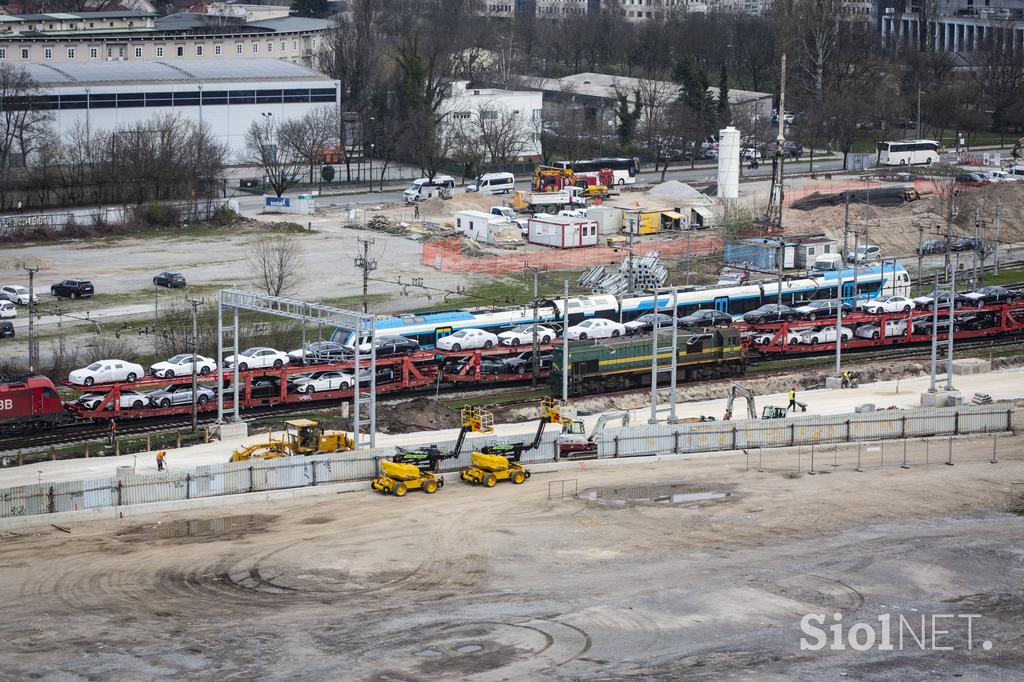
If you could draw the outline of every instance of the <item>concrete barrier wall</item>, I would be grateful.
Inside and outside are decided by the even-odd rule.
[[[711,452],[731,450],[879,440],[895,438],[1005,432],[1013,430],[1014,408],[1006,405],[967,406],[884,411],[856,414],[795,417],[783,420],[745,420],[678,424],[636,425],[606,430],[597,436],[599,459]],[[30,485],[0,490],[0,517],[17,517],[146,504],[179,502],[184,500],[370,481],[379,472],[379,462],[396,454],[396,447],[385,447],[356,453],[336,453],[209,465],[189,470],[106,479]],[[442,472],[453,472],[469,465],[474,443],[506,444],[520,441],[524,438],[504,436],[467,439],[460,457],[442,462]],[[546,431],[538,448],[525,453],[522,462],[535,464],[557,461],[557,432]],[[436,444],[443,450],[453,450],[456,441],[426,441],[423,445]]]

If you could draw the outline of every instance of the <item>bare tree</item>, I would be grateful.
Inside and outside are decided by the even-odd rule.
[[[305,159],[290,146],[282,134],[284,124],[276,122],[272,116],[264,116],[261,121],[254,121],[246,133],[244,157],[242,161],[261,168],[268,183],[278,197],[299,182],[299,173],[305,164]]]
[[[0,206],[6,205],[11,186],[12,168],[25,168],[29,156],[37,144],[49,137],[47,133],[50,114],[40,107],[41,90],[25,68],[0,63],[0,159]]]
[[[257,237],[250,246],[248,252],[248,264],[253,273],[256,286],[269,296],[280,296],[297,288],[301,282],[304,270],[301,248],[295,239],[287,235],[266,233]]]
[[[524,115],[504,107],[489,103],[485,103],[478,106],[473,115],[473,122],[478,140],[488,161],[498,167],[506,167],[517,160],[528,148],[533,138],[533,133]]]
[[[317,165],[323,163],[326,151],[332,147],[337,148],[339,144],[340,124],[335,108],[328,106],[313,108],[301,118],[288,120],[281,124],[278,134],[281,144],[285,145],[293,155],[301,158],[308,166],[310,183],[315,182],[314,172]]]
[[[637,132],[638,138],[646,149],[654,156],[654,170],[656,173],[661,165],[662,181],[673,151],[682,147],[678,134],[680,127],[677,112],[678,87],[664,78],[665,74],[656,74],[651,78],[640,79],[636,88],[636,97],[640,104]]]

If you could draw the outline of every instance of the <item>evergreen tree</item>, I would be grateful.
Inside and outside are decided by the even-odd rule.
[[[731,122],[731,114],[729,104],[729,95],[728,78],[727,69],[723,63],[720,75],[717,109],[719,125],[725,126]]]
[[[305,17],[325,17],[329,12],[329,8],[327,0],[293,0],[291,6],[292,11],[296,16]]]
[[[623,93],[618,93],[618,101],[616,109],[616,115],[619,121],[617,129],[620,145],[627,146],[631,143],[639,120],[642,107],[639,90],[634,91],[634,100],[631,108],[627,94]]]

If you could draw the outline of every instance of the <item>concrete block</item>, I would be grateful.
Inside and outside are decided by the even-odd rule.
[[[855,406],[854,411],[856,413],[867,413],[875,411],[876,407],[873,403],[866,403]]]
[[[826,377],[825,384],[826,389],[842,389],[842,378],[840,377],[828,376],[830,377]]]
[[[226,441],[245,440],[248,436],[248,425],[244,422],[228,422],[220,425],[221,440]]]
[[[922,407],[946,407],[958,405],[962,403],[962,395],[957,391],[939,391],[932,393],[926,391],[921,393],[921,401],[920,403]]]
[[[954,360],[952,366],[954,375],[969,375],[987,373],[991,372],[991,362],[980,358],[963,358]]]

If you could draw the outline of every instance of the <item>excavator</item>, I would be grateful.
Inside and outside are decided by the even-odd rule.
[[[752,390],[746,387],[736,384],[731,384],[723,420],[727,421],[732,419],[733,413],[733,405],[738,395],[746,400],[748,416],[749,419],[757,419],[757,415],[754,394]],[[768,405],[763,407],[761,419],[781,419],[787,417],[787,409],[782,407]],[[798,401],[797,405],[802,411],[806,412],[807,405]]]
[[[567,418],[562,419],[562,430],[557,439],[560,458],[578,458],[593,457],[597,455],[598,449],[597,437],[609,421],[621,419],[622,426],[628,426],[630,417],[628,411],[604,413],[600,416],[591,433],[588,435],[582,420]]]
[[[237,448],[233,453],[230,462],[246,461],[252,459],[273,459],[297,455],[311,455],[321,453],[341,452],[354,450],[354,442],[348,434],[343,432],[324,432],[316,422],[305,418],[285,421],[285,434],[283,439],[274,439],[269,437],[268,441]]]
[[[438,466],[444,460],[456,458],[460,455],[467,433],[474,431],[487,433],[493,431],[493,414],[477,407],[465,406],[461,412],[462,425],[454,449],[449,452],[442,452],[437,444],[414,450],[399,448],[389,461],[381,461],[382,475],[372,480],[371,487],[385,494],[392,493],[398,497],[405,496],[409,490],[421,489],[428,494],[433,494],[444,485],[444,478],[438,473]]]
[[[522,484],[531,476],[531,472],[520,464],[523,453],[538,448],[549,419],[546,414],[538,420],[538,427],[532,443],[521,442],[506,444],[485,446],[472,453],[471,466],[464,468],[460,475],[462,480],[491,488],[500,480],[510,480],[515,484]]]
[[[1011,156],[1015,161],[1015,163],[1024,160],[1024,137],[1021,137],[1015,144],[1011,151]]]
[[[614,175],[610,169],[601,169],[595,177],[589,175],[579,176],[568,168],[549,166],[536,166],[533,176],[532,187],[533,192],[558,192],[569,186],[573,186],[579,188],[585,196],[605,198],[609,193],[610,187],[614,185]],[[591,180],[595,181],[592,185]]]

